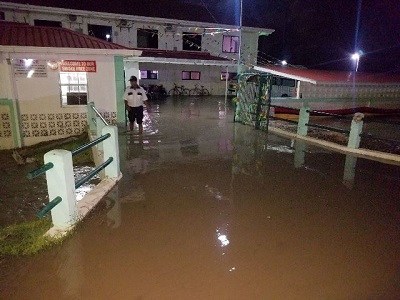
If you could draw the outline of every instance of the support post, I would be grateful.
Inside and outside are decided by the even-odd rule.
[[[118,134],[118,130],[116,126],[105,126],[102,131],[103,135],[110,133],[111,137],[107,139],[102,143],[104,143],[103,148],[103,153],[104,161],[106,161],[109,157],[113,157],[113,162],[105,168],[105,176],[109,178],[116,178],[120,176],[120,164],[119,153]]]
[[[353,187],[355,175],[356,165],[357,161],[357,157],[355,156],[350,155],[346,155],[345,163],[344,167],[343,180],[343,184],[347,186],[350,190]]]
[[[304,105],[304,103],[300,109],[298,123],[297,134],[303,136],[307,136],[308,126],[306,125],[309,121],[309,111],[310,109],[308,105]]]
[[[352,121],[351,126],[348,143],[347,147],[355,149],[359,148],[360,142],[360,134],[362,133],[363,123],[364,114],[360,113],[355,113]]]
[[[89,102],[87,106],[87,114],[88,120],[89,130],[92,134],[96,133],[96,125],[94,121],[95,119],[96,121],[96,115],[93,109],[91,108],[94,106],[94,102]]]
[[[46,175],[49,199],[54,199],[58,196],[62,198],[61,202],[51,210],[52,220],[54,227],[60,228],[64,229],[74,225],[77,220],[77,215],[75,193],[75,186],[73,168],[72,155],[70,151],[57,149],[47,152],[44,156],[44,164],[51,163],[55,166],[47,171]]]
[[[304,166],[305,164],[305,158],[306,144],[304,141],[300,140],[295,140],[294,142],[293,140],[295,150],[294,157],[294,164],[295,168],[300,168]]]
[[[106,126],[103,122],[100,117],[97,116],[96,119],[96,136],[99,137],[102,135],[102,131],[105,126]],[[98,150],[103,150],[103,143],[100,143],[96,145]]]

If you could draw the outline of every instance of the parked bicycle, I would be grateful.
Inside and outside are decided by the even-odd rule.
[[[189,95],[189,89],[184,87],[183,85],[179,86],[174,83],[174,88],[171,89],[168,93],[168,95],[172,95],[174,96],[178,95],[182,95],[186,96]]]
[[[189,95],[194,96],[206,96],[210,95],[210,93],[202,84],[200,89],[196,83],[194,88],[189,90]]]

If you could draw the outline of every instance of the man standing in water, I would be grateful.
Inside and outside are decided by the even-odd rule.
[[[130,130],[133,131],[135,119],[138,125],[139,129],[139,134],[142,134],[143,130],[143,124],[142,126],[143,116],[143,104],[146,103],[146,107],[148,107],[147,101],[148,99],[146,93],[144,89],[138,85],[137,78],[136,76],[131,76],[129,80],[131,85],[131,86],[127,88],[124,94],[123,99],[125,103],[126,110],[128,111],[128,116],[130,124]]]

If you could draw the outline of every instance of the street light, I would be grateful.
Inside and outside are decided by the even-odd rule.
[[[355,71],[357,72],[358,70],[359,62],[361,55],[361,51],[360,51],[358,52],[357,52],[353,54],[352,54],[351,58],[356,62],[356,66]]]
[[[106,39],[108,42],[111,36],[110,34],[106,34]]]
[[[286,66],[288,64],[286,60],[282,60],[284,61],[281,61],[282,66]]]

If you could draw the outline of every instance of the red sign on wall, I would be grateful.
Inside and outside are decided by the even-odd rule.
[[[96,72],[96,61],[91,61],[65,60],[60,63],[60,71],[63,72]]]

